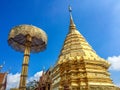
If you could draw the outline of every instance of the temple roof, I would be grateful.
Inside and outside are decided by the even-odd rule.
[[[109,63],[103,59],[99,57],[89,44],[79,31],[77,29],[72,17],[72,11],[70,6],[70,18],[69,33],[67,35],[65,40],[64,43],[62,50],[61,50],[57,64],[59,64],[68,60],[72,60],[71,59],[76,57],[80,58],[83,57],[81,58],[86,58],[91,60],[104,61],[107,63]]]
[[[0,85],[1,85],[5,82],[6,74],[7,73],[0,73]]]

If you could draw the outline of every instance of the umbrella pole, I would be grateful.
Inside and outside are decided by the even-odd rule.
[[[19,90],[26,90],[26,83],[28,72],[28,66],[30,55],[30,51],[31,43],[32,39],[30,35],[27,35],[26,39],[27,38],[26,40],[24,53],[24,57],[22,67],[21,76],[20,77]]]

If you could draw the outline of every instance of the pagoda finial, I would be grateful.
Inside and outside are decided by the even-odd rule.
[[[69,6],[70,18],[70,30],[71,32],[74,28],[75,31],[76,27],[73,20],[72,15],[72,9],[70,5]]]
[[[0,65],[0,73],[5,64],[5,60],[3,63],[3,64]]]
[[[45,71],[45,66],[43,66],[43,74]]]
[[[72,9],[70,5],[69,6],[69,11],[71,14],[72,10]]]

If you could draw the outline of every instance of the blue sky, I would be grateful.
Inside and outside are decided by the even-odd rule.
[[[120,84],[120,77],[118,76],[120,73],[120,69],[119,65],[115,65],[118,64],[120,60],[120,38],[119,40],[120,34],[120,0],[65,0],[13,0],[0,0],[0,52],[0,64],[2,64],[4,60],[6,63],[2,71],[6,71],[10,69],[10,73],[14,75],[14,74],[22,72],[21,71],[21,66],[23,58],[23,53],[17,52],[10,47],[7,42],[9,32],[10,32],[11,28],[17,25],[24,24],[31,24],[41,28],[47,33],[48,37],[48,43],[47,48],[45,51],[35,54],[31,54],[29,66],[29,77],[30,77],[34,76],[37,72],[41,71],[44,67],[47,69],[51,66],[56,62],[61,49],[65,38],[67,33],[68,33],[69,22],[69,18],[68,5],[71,4],[73,11],[73,15],[74,21],[77,27],[77,28],[97,53],[100,56],[106,59],[111,62],[111,66],[110,70],[111,76],[116,84]]]

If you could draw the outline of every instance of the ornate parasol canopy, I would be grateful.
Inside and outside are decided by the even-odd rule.
[[[37,27],[30,25],[21,25],[14,27],[9,34],[8,42],[11,47],[18,51],[24,52],[25,48],[25,44],[27,37],[26,39],[27,35],[31,35],[30,36],[32,39],[31,43],[30,52],[34,52],[33,53],[41,51],[45,49],[47,44],[47,36],[45,32],[41,29]]]

